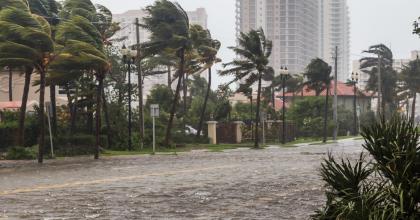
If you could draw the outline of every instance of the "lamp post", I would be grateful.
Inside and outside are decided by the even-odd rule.
[[[128,50],[124,44],[121,50],[121,54],[123,55],[123,62],[126,66],[127,64],[128,82],[128,137],[129,135],[128,144],[128,148],[130,151],[133,150],[132,145],[132,127],[131,123],[132,119],[131,100],[132,96],[131,73],[131,67],[134,63],[137,56],[137,50],[134,49],[136,48],[129,49]]]
[[[353,106],[354,122],[353,135],[356,136],[358,131],[357,130],[358,126],[357,119],[357,85],[359,81],[359,75],[356,71],[356,73],[353,72],[351,76],[351,85],[353,85],[354,89],[354,95]]]
[[[286,126],[285,115],[286,111],[285,106],[286,101],[285,98],[285,93],[286,81],[290,76],[289,72],[287,67],[281,67],[280,71],[280,75],[282,82],[282,98],[283,96],[282,103],[283,101],[282,110],[282,144],[285,144],[286,142],[286,132],[285,134]]]

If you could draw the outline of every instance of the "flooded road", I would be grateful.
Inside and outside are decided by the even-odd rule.
[[[329,150],[340,156],[344,155],[355,156],[361,151],[362,141],[344,140],[334,144],[319,146],[305,146],[297,148],[286,148],[272,147],[262,150],[239,149],[216,153],[197,151],[175,155],[114,157],[94,161],[89,158],[76,158],[64,160],[50,161],[40,167],[33,162],[8,163],[0,161],[0,219],[306,219],[325,202],[318,170],[321,161]]]

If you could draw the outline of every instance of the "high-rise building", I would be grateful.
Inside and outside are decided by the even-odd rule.
[[[273,50],[270,59],[270,64],[275,70],[279,70],[283,66],[287,66],[291,73],[297,74],[302,72],[308,63],[314,58],[318,56],[319,39],[319,23],[318,10],[319,6],[317,0],[307,1],[309,0],[236,0],[237,35],[241,32],[247,32],[253,29],[263,28],[267,38],[273,41]]]
[[[332,49],[338,46],[339,50],[338,70],[339,80],[343,81],[349,74],[349,33],[349,11],[345,0],[236,0],[236,14],[237,36],[241,32],[247,32],[253,29],[263,28],[268,38],[273,41],[273,52],[270,59],[270,65],[277,70],[286,65],[292,74],[298,74],[302,73],[311,60],[317,57],[322,58],[332,66],[334,66]]]
[[[319,12],[320,18],[320,57],[322,58],[333,67],[336,65],[334,60],[336,47],[338,48],[337,58],[338,57],[337,64],[338,80],[345,82],[349,78],[350,74],[350,25],[349,10],[347,4],[347,0],[320,0],[320,8]]]

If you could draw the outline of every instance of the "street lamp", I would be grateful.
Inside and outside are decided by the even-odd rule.
[[[123,55],[123,62],[126,66],[127,64],[128,80],[128,133],[129,137],[128,142],[128,147],[130,151],[133,150],[132,145],[132,127],[131,123],[132,119],[131,100],[132,96],[131,91],[132,93],[131,76],[131,67],[134,63],[137,56],[137,50],[133,47],[131,50],[127,48],[124,44],[121,50],[121,54]]]
[[[285,144],[286,142],[286,132],[285,134],[286,126],[285,115],[286,111],[285,106],[286,101],[285,98],[285,93],[286,81],[290,76],[289,72],[287,67],[281,67],[280,72],[280,77],[282,81],[282,89],[283,95],[282,93],[283,98],[282,103],[283,103],[282,110],[282,127],[283,125],[282,134],[282,144]]]
[[[357,134],[357,100],[357,85],[359,81],[359,75],[356,71],[356,73],[353,72],[351,76],[351,85],[353,85],[354,89],[354,97],[353,104],[354,122],[353,135],[356,136]]]

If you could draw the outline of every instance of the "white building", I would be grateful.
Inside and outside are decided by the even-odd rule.
[[[296,74],[301,73],[310,61],[314,58],[318,56],[319,40],[319,20],[318,11],[319,5],[318,0],[248,0],[236,0],[236,25],[237,37],[242,32],[248,32],[253,29],[263,28],[268,39],[273,40],[273,50],[270,59],[270,64],[277,72],[283,66],[287,66],[291,73]]]
[[[121,39],[126,38],[125,40],[119,41],[114,42],[114,46],[118,47],[122,47],[123,44],[128,45],[135,45],[137,41],[136,36],[136,30],[135,21],[137,17],[139,19],[139,23],[143,23],[143,18],[147,16],[147,12],[141,9],[139,10],[130,10],[125,12],[121,14],[113,14],[113,20],[120,23],[121,30],[115,34],[114,39]],[[207,29],[207,22],[208,16],[206,10],[203,8],[198,8],[194,11],[187,11],[190,20],[190,24],[197,24],[201,26],[205,29]],[[168,83],[168,78],[167,74],[161,74],[163,75],[158,75],[146,77],[144,84],[144,98],[146,98],[150,91],[155,85]],[[150,37],[150,34],[147,30],[140,28],[140,43],[148,41]],[[137,74],[132,74],[132,83],[138,83]]]
[[[320,23],[320,57],[322,58],[333,67],[336,65],[334,60],[336,47],[338,47],[338,51],[337,55],[338,59],[337,66],[338,80],[345,82],[350,75],[350,26],[349,9],[347,4],[347,0],[320,0],[320,11],[319,13],[321,22]]]

